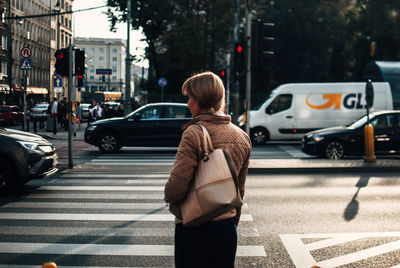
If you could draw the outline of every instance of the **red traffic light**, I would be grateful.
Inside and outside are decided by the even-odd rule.
[[[56,52],[56,58],[59,59],[63,59],[64,57],[63,53],[62,52],[58,52],[57,54]]]
[[[223,78],[225,75],[225,70],[221,70],[223,71],[220,71],[220,74]]]
[[[79,79],[83,79],[83,75],[78,75],[77,78]]]
[[[236,48],[236,49],[238,53],[242,53],[243,49],[242,45],[240,44],[238,44]]]

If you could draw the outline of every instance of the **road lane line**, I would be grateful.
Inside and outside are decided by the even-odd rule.
[[[171,175],[169,173],[157,174],[134,174],[130,173],[116,174],[111,174],[91,173],[82,173],[77,172],[73,173],[62,173],[61,177],[64,178],[92,178],[96,177],[105,178],[132,178],[132,179],[136,178],[140,179],[147,178],[167,178]]]
[[[175,216],[171,214],[91,214],[87,213],[83,214],[65,213],[0,213],[0,219],[6,220],[52,220],[63,221],[61,220],[70,221],[142,221],[146,222],[148,221],[152,222],[156,221],[167,222],[175,222]],[[253,222],[252,214],[242,214],[240,220],[246,222]]]
[[[0,253],[27,254],[49,254],[72,255],[115,256],[174,256],[174,245],[131,245],[109,244],[67,244],[45,243],[10,243],[0,242]],[[265,257],[266,255],[265,250],[263,246],[239,246],[237,248],[237,252],[236,256],[241,257]]]

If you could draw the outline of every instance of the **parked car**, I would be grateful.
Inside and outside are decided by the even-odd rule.
[[[0,128],[0,192],[6,192],[14,190],[18,186],[23,184],[32,179],[43,177],[56,172],[57,156],[55,149],[51,143],[40,136],[26,132],[4,128]]]
[[[40,118],[46,118],[48,116],[47,112],[49,105],[48,103],[43,103],[39,104],[35,104],[30,110],[30,115],[33,119],[33,117]]]
[[[14,105],[0,105],[0,124],[9,125],[15,125],[19,122],[23,121],[24,114],[23,112],[18,106]]]
[[[178,103],[156,103],[146,105],[136,110],[124,117],[116,117],[97,121],[90,123],[85,132],[85,142],[97,146],[101,152],[109,153],[118,151],[122,146],[178,146],[181,138],[182,132],[181,128],[186,122],[190,121],[192,116],[187,105]]]
[[[336,127],[323,129],[307,133],[302,140],[302,151],[307,154],[334,159],[340,159],[347,155],[364,155],[364,127],[367,123],[367,115],[363,117],[347,126]],[[390,111],[385,111],[375,112],[370,114],[370,123],[374,128],[374,140],[375,154],[400,154],[400,111]]]
[[[87,103],[81,103],[80,106],[81,106],[82,114],[82,119],[84,120],[88,120],[89,116],[89,112],[91,108],[91,104]]]

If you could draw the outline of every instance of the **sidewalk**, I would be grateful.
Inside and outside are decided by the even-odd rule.
[[[363,172],[389,172],[400,171],[400,156],[395,157],[378,157],[375,163],[365,163],[362,158],[356,159],[350,159],[334,160],[315,158],[293,159],[250,159],[249,174],[282,173],[295,172],[314,173],[320,172],[324,173]],[[47,139],[51,142],[53,140],[64,140],[67,144],[68,140],[68,131],[60,128],[55,136],[52,132],[46,132],[46,128],[38,130],[37,134]],[[84,122],[81,126],[81,130],[77,129],[76,137],[72,137],[74,141],[84,141],[84,133],[87,126],[87,122]],[[14,129],[21,130],[21,125],[14,127],[9,127]],[[30,132],[33,133],[33,128],[31,127]]]

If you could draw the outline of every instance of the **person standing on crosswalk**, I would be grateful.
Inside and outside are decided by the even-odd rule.
[[[165,193],[164,198],[166,202],[173,206],[185,198],[198,163],[203,154],[203,133],[200,126],[188,127],[199,122],[208,129],[214,149],[220,149],[229,150],[235,166],[235,171],[238,176],[240,193],[244,198],[245,184],[251,150],[251,143],[247,134],[231,122],[231,116],[224,114],[225,104],[225,90],[222,80],[212,72],[205,72],[193,76],[186,80],[182,88],[182,93],[188,97],[188,105],[194,119],[183,126],[184,130],[175,159],[174,165],[169,178],[165,186]],[[175,253],[174,258],[176,267],[203,267],[233,268],[237,249],[237,232],[236,228],[240,218],[241,209],[235,209],[220,216],[205,224],[197,227],[184,227],[180,218],[176,218],[175,233]]]

